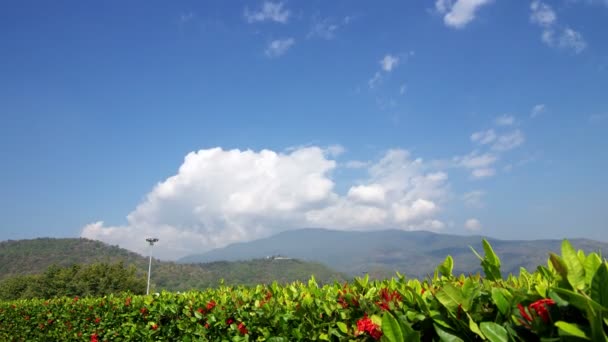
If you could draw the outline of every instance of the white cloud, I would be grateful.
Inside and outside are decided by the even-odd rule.
[[[269,151],[206,149],[188,154],[176,174],[157,184],[137,207],[128,215],[126,224],[116,226],[95,222],[83,227],[81,236],[119,245],[141,253],[146,250],[145,237],[157,236],[160,240],[154,252],[157,257],[168,259],[223,246],[230,243],[250,240],[270,235],[283,230],[317,226],[336,229],[384,229],[388,227],[403,229],[442,229],[443,223],[436,218],[447,195],[447,174],[433,170],[419,159],[411,159],[409,152],[402,150],[390,150],[380,160],[368,166],[368,177],[349,188],[346,194],[342,195],[335,192],[332,172],[337,166],[327,149],[313,146],[300,148],[284,153]]]
[[[546,105],[544,104],[536,104],[532,109],[530,115],[531,118],[535,118],[537,117],[546,111]]]
[[[353,18],[349,16],[344,17],[341,21],[332,20],[331,18],[324,18],[322,19],[315,16],[312,19],[312,23],[311,28],[307,35],[307,39],[308,38],[318,37],[327,40],[331,40],[335,38],[338,31],[351,22]]]
[[[368,82],[368,85],[370,89],[374,89],[375,88],[382,83],[383,79],[381,72],[377,71],[373,76]]]
[[[562,33],[559,39],[558,45],[560,48],[569,49],[573,50],[577,54],[582,52],[586,48],[587,44],[585,40],[580,33],[570,28],[565,28]]]
[[[268,21],[273,21],[281,23],[287,23],[288,19],[290,15],[290,11],[283,8],[283,2],[274,3],[269,1],[265,1],[260,9],[255,11],[251,11],[247,8],[245,8],[244,14],[246,21],[250,23]]]
[[[479,220],[475,218],[471,218],[467,220],[466,221],[464,224],[465,229],[469,230],[470,231],[478,231],[482,229],[482,226]]]
[[[380,204],[384,202],[386,196],[385,191],[383,187],[377,184],[373,184],[369,185],[365,185],[355,186],[350,188],[347,195],[349,199],[351,199],[356,202],[369,203],[376,203]]]
[[[496,141],[492,146],[493,150],[501,151],[505,151],[510,150],[519,146],[523,144],[525,140],[524,134],[519,130],[515,130],[505,134],[498,137]]]
[[[295,43],[295,39],[291,38],[284,39],[274,40],[269,43],[264,53],[269,57],[273,58],[278,57],[286,53],[288,49],[290,49]]]
[[[587,44],[581,33],[568,27],[562,28],[560,34],[556,34],[556,32],[560,31],[557,24],[557,16],[551,7],[551,6],[538,0],[533,0],[530,6],[531,13],[530,16],[530,21],[542,28],[541,37],[542,42],[551,47],[556,47],[573,51],[577,54],[582,52],[586,48]]]
[[[548,27],[553,25],[556,22],[557,18],[556,14],[550,6],[537,0],[531,2],[530,9],[531,9],[530,20],[534,23],[544,27]]]
[[[405,94],[407,90],[407,86],[406,84],[402,84],[399,89],[399,93],[400,95],[404,95]]]
[[[454,162],[456,166],[465,168],[471,171],[471,176],[475,179],[487,178],[494,175],[495,171],[493,167],[494,163],[499,159],[496,155],[492,153],[488,153],[480,154],[476,151],[474,151],[469,154],[464,156],[454,158]]]
[[[337,145],[331,145],[325,148],[324,151],[330,156],[335,157],[343,154],[346,150],[342,145],[341,145],[335,144]]]
[[[343,165],[347,168],[354,169],[359,169],[367,167],[370,165],[370,162],[364,161],[354,160],[352,160],[347,162]]]
[[[458,164],[466,168],[473,169],[482,168],[486,168],[490,166],[495,163],[498,159],[496,155],[489,153],[481,154],[475,153],[477,152],[473,152],[463,157],[456,157],[455,159]]]
[[[481,168],[477,169],[474,169],[471,174],[473,178],[479,179],[484,178],[490,177],[495,175],[495,169],[491,168]]]
[[[471,208],[481,208],[484,206],[483,199],[484,195],[485,197],[485,192],[480,190],[474,190],[476,191],[471,191],[466,193],[462,195],[462,199],[464,203],[465,206]]]
[[[384,57],[380,62],[383,71],[390,72],[399,65],[399,58],[390,54],[388,54],[384,56]]]
[[[492,129],[488,129],[490,130],[476,132],[472,134],[470,138],[471,140],[472,141],[483,145],[491,143],[496,139],[496,134],[494,130]]]
[[[496,118],[495,123],[499,126],[510,126],[514,124],[515,123],[515,119],[512,115],[508,115],[506,114]]]
[[[438,13],[443,15],[444,24],[450,27],[457,28],[463,28],[474,19],[477,11],[483,6],[491,3],[491,0],[437,0],[435,3],[435,7]]]

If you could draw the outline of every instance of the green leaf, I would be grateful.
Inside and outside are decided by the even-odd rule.
[[[573,288],[581,290],[585,287],[585,270],[575,250],[569,242],[568,240],[563,240],[562,245],[562,256],[567,267],[567,277],[568,281]]]
[[[550,261],[553,267],[557,272],[563,279],[567,279],[567,267],[565,263],[561,257],[553,253],[550,253]]]
[[[602,261],[596,253],[590,253],[585,260],[584,264],[585,274],[585,280],[586,284],[591,284],[593,276],[595,275],[598,269],[602,264]]]
[[[497,267],[499,269],[501,265],[500,260],[496,254],[494,252],[489,242],[485,239],[483,239],[482,242],[485,255],[485,259],[490,263],[490,265]]]
[[[461,338],[448,332],[437,325],[435,323],[434,326],[436,332],[440,339],[440,341],[451,342],[465,342]]]
[[[492,322],[483,322],[480,324],[480,328],[489,341],[494,342],[508,342],[508,334],[506,329],[500,325],[496,323]]]
[[[448,255],[442,264],[440,264],[437,268],[437,269],[443,276],[450,277],[452,276],[453,268],[453,258],[449,255]]]
[[[608,267],[606,263],[602,263],[598,268],[594,275],[592,279],[591,286],[591,298],[596,302],[603,306],[603,307],[608,308]]]
[[[391,313],[387,311],[384,314],[382,318],[382,326],[383,338],[385,337],[387,341],[394,342],[399,342],[404,341],[404,336],[399,323]]]
[[[469,320],[469,329],[474,333],[481,337],[483,339],[485,339],[485,337],[478,325],[468,313],[467,312],[467,316]]]
[[[499,310],[501,314],[506,315],[509,311],[511,305],[505,296],[504,292],[508,292],[506,290],[498,288],[493,288],[492,291],[492,299],[496,305]]]
[[[563,321],[559,321],[555,323],[555,326],[558,327],[560,336],[572,336],[584,339],[586,340],[590,340],[590,338],[586,336],[585,332],[576,324],[568,323]]]
[[[459,305],[462,305],[462,309],[468,310],[467,304],[468,300],[464,297],[459,289],[448,283],[435,294],[437,300],[453,314],[455,315]]]
[[[553,291],[559,295],[565,298],[569,303],[577,308],[582,311],[586,311],[589,309],[599,312],[608,310],[602,306],[598,303],[585,296],[575,292],[568,290],[560,288],[554,288]]]
[[[345,323],[341,322],[340,322],[335,323],[337,324],[339,330],[343,333],[347,333],[348,331],[347,325]]]

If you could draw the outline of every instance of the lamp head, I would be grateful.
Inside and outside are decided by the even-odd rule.
[[[154,243],[158,242],[160,240],[157,238],[147,238],[146,240],[151,246],[155,244]]]

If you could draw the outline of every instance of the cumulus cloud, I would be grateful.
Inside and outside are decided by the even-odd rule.
[[[295,39],[291,38],[284,39],[274,40],[269,43],[265,51],[265,53],[267,56],[272,58],[279,57],[284,54],[295,44]]]
[[[283,230],[314,226],[337,229],[441,229],[444,225],[437,217],[447,193],[447,174],[433,170],[420,159],[413,159],[406,150],[390,150],[379,160],[369,165],[366,178],[349,187],[345,194],[336,193],[332,172],[338,166],[326,149],[313,146],[299,148],[283,153],[266,150],[259,151],[224,150],[220,148],[205,149],[188,154],[176,174],[157,184],[128,216],[125,225],[106,225],[102,221],[91,223],[83,228],[81,236],[120,245],[138,252],[145,252],[145,237],[153,236],[161,239],[154,252],[159,258],[170,259],[223,246],[235,242],[246,241],[270,235]]]
[[[530,21],[534,24],[538,25],[541,29],[541,38],[542,42],[551,47],[556,47],[572,51],[577,54],[582,52],[586,48],[587,44],[581,33],[568,27],[559,28],[557,21],[557,16],[551,6],[539,0],[533,0],[530,5]]]
[[[450,27],[459,29],[464,27],[469,23],[475,19],[476,12],[483,6],[491,3],[491,0],[437,0],[435,3],[435,8],[437,12],[443,15],[444,24]]]
[[[578,32],[568,27],[563,29],[561,36],[559,38],[558,46],[562,48],[573,50],[577,54],[582,52],[586,48],[587,44],[581,33]]]
[[[400,62],[400,58],[391,54],[386,54],[379,62],[381,70],[374,73],[374,75],[369,79],[368,84],[369,88],[373,89],[380,85],[384,81],[384,77],[391,72],[398,66]],[[400,94],[405,93],[405,88],[403,85],[400,89]],[[413,51],[409,53],[413,55]]]
[[[537,117],[546,111],[546,105],[544,104],[536,104],[532,109],[530,113],[530,117],[532,118],[536,118]]]
[[[380,62],[383,71],[390,72],[399,64],[399,58],[390,54],[388,54],[384,56],[384,57]]]
[[[266,0],[258,10],[251,11],[246,7],[244,11],[244,16],[247,22],[251,23],[267,21],[272,21],[282,23],[287,23],[288,19],[290,15],[290,11],[283,8],[284,4],[281,2],[274,3]]]
[[[465,229],[466,229],[470,231],[477,231],[481,230],[482,226],[479,220],[475,218],[471,218],[471,219],[466,220],[464,225]]]

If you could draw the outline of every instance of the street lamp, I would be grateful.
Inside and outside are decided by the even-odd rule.
[[[152,260],[152,250],[150,247],[149,262],[148,276],[147,283],[147,289],[146,293],[147,295],[149,294],[150,282],[151,264]],[[151,248],[154,244],[155,243],[159,241],[159,239],[157,238],[147,238],[146,240],[150,245]]]

